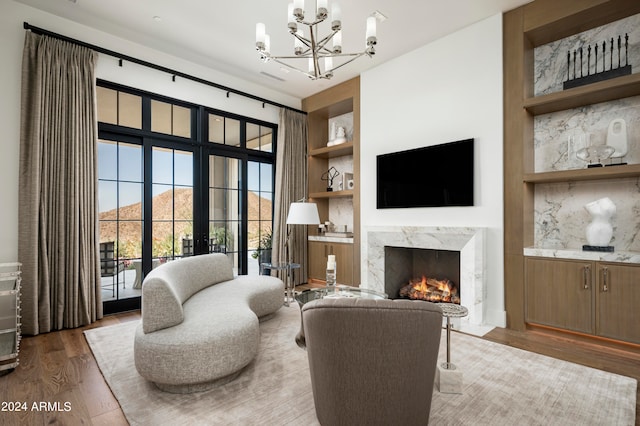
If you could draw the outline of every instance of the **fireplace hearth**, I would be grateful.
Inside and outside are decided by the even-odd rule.
[[[458,326],[464,330],[467,323],[472,328],[484,325],[485,293],[484,241],[486,232],[485,228],[454,227],[440,227],[384,226],[382,227],[368,227],[366,234],[367,260],[362,287],[387,293],[390,298],[398,298],[400,289],[412,279],[426,277],[441,280],[446,279],[458,285],[460,304],[468,309],[469,315],[461,320]],[[438,269],[434,271],[414,270],[415,263],[411,260],[387,260],[385,254],[385,249],[392,247],[400,250],[421,249],[438,253],[431,265],[445,270]],[[388,275],[395,276],[395,284],[385,283]],[[455,253],[455,260],[444,259],[451,253]],[[453,263],[454,267],[450,268],[449,262]]]
[[[444,301],[451,302],[451,293],[454,292],[457,299],[456,303],[460,303],[460,294],[458,284],[460,280],[460,251],[439,250],[409,247],[400,247],[384,246],[384,269],[385,273],[384,284],[385,292],[391,298],[408,298],[438,302]],[[399,293],[404,289],[404,294]]]

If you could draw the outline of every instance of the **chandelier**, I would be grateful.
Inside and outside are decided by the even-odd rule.
[[[270,51],[270,37],[266,33],[265,23],[256,23],[256,47],[264,63],[272,60],[290,69],[303,73],[313,80],[320,79],[331,79],[334,71],[364,55],[371,57],[375,55],[376,35],[376,16],[377,12],[367,18],[366,25],[366,46],[363,52],[355,53],[342,53],[342,36],[341,9],[337,3],[332,3],[331,12],[331,23],[330,30],[326,36],[320,38],[319,25],[329,17],[327,6],[327,0],[316,0],[316,6],[315,21],[305,21],[304,0],[294,0],[288,7],[287,13],[289,33],[294,36],[294,43],[293,56],[273,56]],[[291,65],[286,61],[293,60],[308,59],[307,70]],[[339,64],[334,64],[334,58],[342,58]],[[307,29],[298,28],[305,25]]]

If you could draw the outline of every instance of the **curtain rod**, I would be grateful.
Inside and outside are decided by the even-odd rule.
[[[174,82],[176,76],[215,88],[227,92],[227,97],[232,93],[261,102],[264,104],[268,104],[307,115],[306,112],[260,97],[216,83],[172,69],[129,56],[98,46],[94,45],[53,32],[37,27],[33,26],[24,21],[23,26],[25,30],[29,30],[40,35],[44,35],[91,49],[97,52],[101,53],[123,60],[164,72],[173,76]]]

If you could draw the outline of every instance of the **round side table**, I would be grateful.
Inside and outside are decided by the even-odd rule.
[[[455,364],[451,363],[450,340],[450,335],[452,327],[451,318],[457,318],[464,317],[468,315],[468,309],[465,307],[457,304],[447,303],[440,303],[439,305],[443,313],[443,317],[446,317],[447,322],[446,329],[447,342],[446,362],[441,364],[442,368],[449,370],[455,370]]]

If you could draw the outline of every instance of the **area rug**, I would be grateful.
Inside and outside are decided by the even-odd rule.
[[[201,393],[182,395],[164,393],[138,375],[135,369],[133,355],[133,337],[138,321],[84,331],[102,373],[131,425],[318,425],[314,409],[306,352],[295,345],[294,338],[298,330],[300,313],[297,306],[282,307],[271,319],[260,323],[261,339],[258,356],[237,379],[221,387]],[[635,421],[636,380],[521,350],[460,333],[454,332],[451,337],[452,360],[464,374],[463,394],[443,394],[434,389],[430,425],[632,425]],[[444,333],[441,342],[439,363],[446,358]]]

